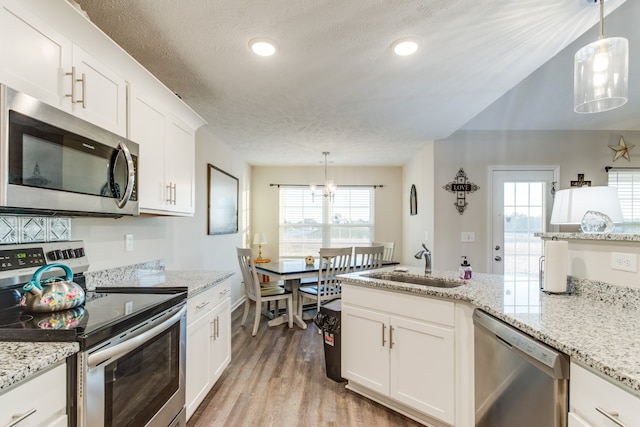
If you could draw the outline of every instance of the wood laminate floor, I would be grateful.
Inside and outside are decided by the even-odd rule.
[[[336,382],[326,376],[324,362],[324,348],[321,335],[311,321],[305,331],[298,328],[288,329],[286,325],[268,328],[264,316],[256,337],[251,336],[253,317],[251,313],[244,328],[240,326],[242,306],[232,313],[232,362],[188,422],[188,427],[217,426],[373,426],[416,427],[420,424],[346,389],[345,384]]]

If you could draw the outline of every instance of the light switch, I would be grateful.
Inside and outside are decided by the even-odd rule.
[[[467,243],[471,242],[475,242],[475,232],[461,232],[461,242]]]

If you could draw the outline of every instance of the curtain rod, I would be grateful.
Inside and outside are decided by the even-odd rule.
[[[281,186],[284,187],[307,187],[307,188],[311,185],[307,184],[286,184],[270,183],[272,184],[268,184],[272,187],[276,187],[280,188]],[[385,186],[380,184],[378,185],[375,184],[371,185],[356,185],[340,184],[342,185],[338,185],[338,187],[373,187],[374,189],[378,188],[382,188]],[[324,185],[320,184],[321,185],[316,185],[316,187],[324,187]]]
[[[606,166],[605,168],[605,172],[608,173],[609,171],[613,169],[618,170],[618,169],[627,170],[640,170],[640,167],[622,167],[610,166]]]

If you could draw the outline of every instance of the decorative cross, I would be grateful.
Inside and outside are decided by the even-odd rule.
[[[591,186],[591,181],[585,181],[584,178],[584,174],[578,174],[578,180],[576,181],[570,181],[570,186],[573,187]]]
[[[460,168],[453,181],[442,187],[448,191],[456,194],[456,201],[455,206],[460,215],[462,215],[468,204],[466,201],[466,193],[476,192],[481,187],[469,181],[468,177],[463,168]]]

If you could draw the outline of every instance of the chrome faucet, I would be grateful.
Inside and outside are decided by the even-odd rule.
[[[417,259],[421,259],[424,255],[425,261],[425,275],[427,275],[431,274],[432,255],[430,251],[429,251],[424,243],[422,245],[423,249],[418,252],[413,256]]]

